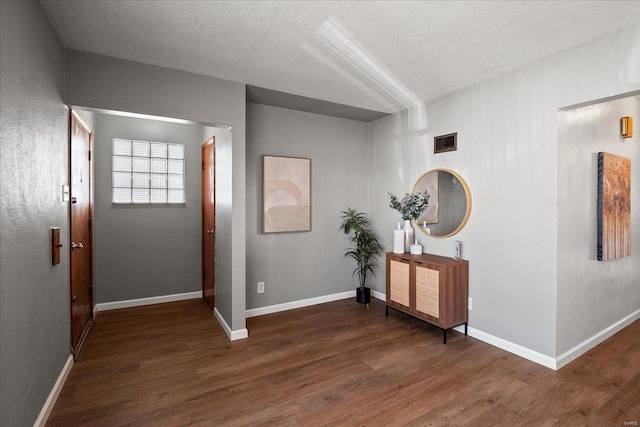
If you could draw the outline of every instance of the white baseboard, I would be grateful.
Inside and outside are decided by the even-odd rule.
[[[248,330],[245,328],[238,330],[232,330],[227,323],[220,313],[217,308],[214,308],[214,314],[216,318],[222,327],[224,331],[227,335],[230,341],[233,341],[248,338]]]
[[[474,328],[468,326],[468,335],[479,340],[529,360],[551,369],[556,369],[556,360],[553,358],[519,345],[495,336],[489,334]],[[453,328],[459,332],[464,333],[464,325]]]
[[[144,298],[128,300],[103,303],[96,304],[94,307],[94,319],[98,311],[103,311],[140,306],[150,305],[162,303],[179,301],[193,299],[197,299],[202,297],[202,291],[191,292],[160,296]]]
[[[59,395],[69,374],[74,363],[73,355],[69,355],[69,356],[45,403],[39,415],[34,424],[34,427],[44,427],[53,409]]]
[[[577,358],[612,336],[632,323],[640,318],[640,309],[639,309],[612,325],[579,344],[556,358],[556,369],[559,369]]]
[[[371,291],[371,295],[376,298],[382,301],[386,302],[386,294],[383,293],[372,289]]]
[[[315,305],[350,298],[355,297],[356,290],[332,294],[301,300],[257,308],[246,310],[246,318],[254,317],[279,312]]]

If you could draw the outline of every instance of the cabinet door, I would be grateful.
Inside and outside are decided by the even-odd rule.
[[[440,319],[440,271],[436,269],[418,262],[416,262],[416,310],[421,313],[428,315],[436,319]]]
[[[409,292],[410,284],[410,266],[408,262],[404,262],[393,260],[391,260],[389,264],[389,285],[390,283],[389,291],[390,295],[389,296],[390,301],[404,306],[408,308],[410,304]]]

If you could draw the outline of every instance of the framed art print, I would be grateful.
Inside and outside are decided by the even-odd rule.
[[[311,230],[311,160],[307,158],[283,157],[263,155],[263,233],[302,232]]]

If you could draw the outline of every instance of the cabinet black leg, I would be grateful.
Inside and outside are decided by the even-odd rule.
[[[443,329],[443,343],[446,344],[447,342],[447,330],[445,329]]]
[[[389,311],[389,308],[387,304],[386,308],[386,312],[385,316],[388,317],[389,313],[388,315]]]
[[[464,325],[465,326],[464,331],[465,329],[465,336],[469,335],[467,333],[468,328],[468,324],[466,321]]]

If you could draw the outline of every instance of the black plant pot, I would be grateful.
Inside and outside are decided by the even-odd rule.
[[[363,304],[369,304],[371,300],[371,289],[367,287],[358,287],[356,290],[356,299],[358,303]]]

